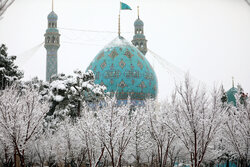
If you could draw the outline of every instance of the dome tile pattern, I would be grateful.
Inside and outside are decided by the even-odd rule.
[[[48,15],[47,19],[48,17],[48,20],[57,20],[58,18],[57,14],[53,11]]]
[[[96,77],[94,83],[104,85],[107,87],[107,92],[110,92],[111,95],[116,95],[118,101],[122,101],[126,103],[129,95],[132,102],[137,104],[148,98],[155,98],[157,95],[158,87],[157,78],[155,73],[152,67],[145,57],[135,46],[131,44],[122,37],[118,37],[98,53],[87,69],[93,71]]]
[[[134,26],[144,26],[144,25],[143,21],[139,18],[134,22]]]

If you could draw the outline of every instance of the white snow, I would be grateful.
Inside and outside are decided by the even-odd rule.
[[[66,90],[66,87],[64,81],[56,80],[57,81],[53,81],[51,84],[52,89],[55,88],[58,90]]]
[[[108,44],[103,48],[105,49],[109,49],[115,47],[129,46],[134,47],[133,45],[124,38],[122,37],[117,37]]]
[[[4,67],[0,67],[0,71],[4,71],[6,69]]]
[[[58,102],[61,102],[64,98],[64,97],[60,95],[56,95],[55,97],[54,95],[54,100]]]

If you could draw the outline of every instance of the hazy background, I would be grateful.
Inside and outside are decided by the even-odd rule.
[[[223,84],[226,90],[231,88],[231,77],[235,76],[235,84],[240,83],[246,92],[250,92],[250,12],[250,8],[244,0],[142,0],[138,1],[132,0],[123,0],[132,7],[133,11],[122,11],[121,16],[121,27],[122,35],[131,42],[134,29],[133,24],[137,17],[136,5],[140,4],[140,17],[144,22],[144,30],[148,43],[147,47],[165,59],[167,63],[171,63],[178,67],[184,71],[188,71],[199,81],[203,82],[210,89],[215,85]],[[108,31],[117,32],[117,24],[119,5],[119,0],[55,0],[55,5],[54,10],[57,14],[59,18],[58,25],[61,36],[61,46],[58,53],[58,71],[68,74],[72,74],[75,68],[85,70],[89,64],[100,50],[108,43],[117,36],[117,33],[103,33],[80,31],[70,31],[62,28],[68,28],[86,30]],[[45,73],[46,51],[44,47],[36,47],[44,41],[44,36],[47,26],[47,16],[51,11],[51,0],[17,0],[7,11],[0,22],[0,43],[5,43],[8,47],[8,54],[18,56],[18,64],[25,73],[25,80],[30,79],[35,76],[45,80]],[[147,57],[155,69],[157,73],[159,84],[159,95],[161,98],[170,94],[173,90],[174,84],[180,77],[176,72],[177,68],[169,67],[163,68],[160,62],[153,58],[149,53]]]

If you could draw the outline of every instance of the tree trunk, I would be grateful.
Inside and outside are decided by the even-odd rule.
[[[78,109],[77,116],[80,117],[81,109],[81,101],[78,101]]]
[[[167,161],[169,149],[169,143],[165,152],[163,163],[163,167],[167,166]]]
[[[140,156],[138,155],[136,155],[136,167],[140,167]]]
[[[24,154],[24,150],[22,150],[22,156],[20,153],[19,156],[21,164],[21,167],[25,167],[25,163]]]
[[[14,163],[15,167],[17,167],[17,163],[16,158],[17,154],[16,156],[16,148],[14,148]]]
[[[226,163],[226,167],[229,167],[229,158]]]

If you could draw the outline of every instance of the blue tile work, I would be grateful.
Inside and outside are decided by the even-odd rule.
[[[142,52],[145,56],[148,50],[147,47],[147,42],[146,38],[144,34],[144,25],[143,21],[139,18],[139,7],[138,9],[138,18],[134,23],[134,33],[133,40],[131,41],[135,47],[137,47],[141,52],[141,54]]]
[[[236,105],[236,100],[235,96],[237,93],[238,92],[237,88],[235,88],[234,86],[226,92],[227,98],[227,102],[233,104],[235,107]]]
[[[222,163],[214,165],[214,167],[227,167],[227,163]],[[237,165],[235,163],[231,162],[229,162],[229,167],[237,167]]]
[[[53,11],[51,12],[50,13],[47,18],[49,21],[53,21],[56,22],[58,18],[57,14]]]
[[[60,46],[60,36],[59,32],[57,28],[57,21],[58,17],[54,11],[53,11],[48,15],[47,20],[48,18],[48,27],[44,36],[45,36],[45,47],[47,51],[46,66],[46,81],[50,81],[51,76],[57,74],[57,52]]]
[[[126,102],[128,95],[134,103],[142,103],[144,99],[151,98],[155,98],[157,95],[158,87],[157,78],[153,68],[147,60],[145,56],[134,46],[128,42],[122,37],[118,37],[112,41],[109,45],[100,51],[91,63],[87,69],[93,71],[95,75],[95,83],[98,84],[105,85],[107,88],[107,92],[109,92],[112,96],[116,95],[117,99],[121,102]]]
[[[47,59],[46,68],[47,69],[46,72],[46,81],[49,81],[52,75],[57,74],[57,55],[51,56],[47,55]]]

